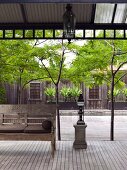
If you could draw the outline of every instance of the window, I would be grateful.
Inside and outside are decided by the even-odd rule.
[[[89,89],[89,99],[99,99],[99,86],[95,86],[91,89]]]
[[[30,99],[40,99],[41,98],[41,94],[40,96],[41,92],[40,94],[41,90],[41,84],[39,83],[30,83]]]

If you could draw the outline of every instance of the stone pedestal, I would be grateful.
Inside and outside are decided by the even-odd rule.
[[[73,147],[76,149],[86,149],[87,148],[86,137],[86,129],[87,125],[86,124],[82,125],[76,125],[78,124],[74,125],[75,131],[75,140],[73,144]]]

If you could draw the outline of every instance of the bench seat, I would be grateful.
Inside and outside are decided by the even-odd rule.
[[[21,124],[13,124],[9,125],[0,125],[0,133],[24,133],[24,128],[25,130],[26,126]]]
[[[26,128],[25,126],[24,133],[51,133],[51,129],[47,130],[42,127],[42,125],[28,125]]]
[[[12,124],[10,125],[0,125],[0,133],[51,133],[51,129],[47,130],[42,127],[42,125],[28,125],[28,126],[17,124]]]

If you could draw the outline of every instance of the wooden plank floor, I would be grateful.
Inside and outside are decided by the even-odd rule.
[[[82,149],[77,150],[73,149],[74,134],[74,130],[73,123],[74,125],[79,117],[73,116],[61,116],[61,133],[62,141],[57,141],[57,149],[54,158],[52,158],[51,153],[51,147],[50,142],[30,141],[0,141],[0,170],[127,170],[127,116],[115,116],[115,141],[109,141],[110,127],[110,116],[91,116],[85,117],[85,122],[87,123],[86,136],[88,146],[86,150]]]
[[[44,142],[24,141],[0,141],[0,170],[127,170],[127,141],[113,141],[115,142],[107,141],[87,141],[88,147],[85,151],[85,149],[76,149],[78,150],[73,149],[73,141],[63,141],[57,142],[57,149],[54,158],[52,158],[51,153],[50,142]]]

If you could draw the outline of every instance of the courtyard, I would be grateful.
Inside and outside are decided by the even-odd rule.
[[[106,141],[110,140],[110,116],[85,116],[85,121],[87,125],[86,132],[86,136],[87,140],[97,140],[101,141],[108,140]],[[61,136],[62,140],[74,140],[74,129],[73,124],[75,124],[77,122],[78,118],[78,116],[61,116]],[[114,135],[115,140],[121,140],[119,141],[126,140],[127,140],[127,116],[115,116],[115,128]]]

